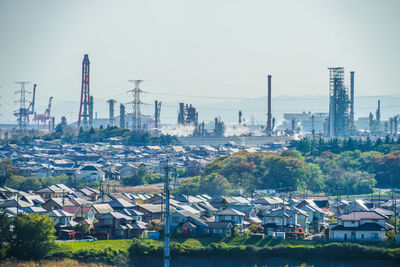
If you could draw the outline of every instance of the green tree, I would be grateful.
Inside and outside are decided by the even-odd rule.
[[[85,233],[86,235],[89,231],[89,225],[85,223],[81,222],[79,223],[74,227],[75,231],[79,232],[81,235],[82,237]]]
[[[204,177],[203,176],[200,180],[200,184],[199,189],[201,193],[210,194],[208,195],[214,196],[221,195],[225,195],[229,193],[231,189],[231,186],[228,180],[223,176],[219,174],[215,173],[212,174]]]
[[[400,187],[400,151],[394,151],[391,153],[378,158],[375,164],[374,172],[379,186],[388,187]]]
[[[9,241],[11,237],[11,226],[12,222],[10,218],[6,212],[0,212],[0,246],[4,243]]]
[[[314,192],[321,192],[325,189],[324,176],[318,164],[316,164],[310,163],[306,165],[307,176],[306,181],[306,188]]]
[[[200,183],[200,179],[199,175],[194,177],[185,178],[181,179],[184,180],[175,188],[174,193],[176,195],[184,194],[187,195],[195,195],[199,194]]]
[[[0,161],[0,186],[6,186],[8,181],[12,175],[16,173],[16,169],[13,165],[11,159],[5,159]]]
[[[300,152],[296,150],[285,150],[281,152],[281,156],[284,157],[290,157],[295,158],[300,160],[304,160],[304,158]]]
[[[55,246],[55,229],[51,218],[47,216],[31,215],[19,215],[14,218],[14,224],[13,233],[10,244],[10,255],[14,256],[14,257],[26,260],[37,260],[46,257],[52,250]]]
[[[305,181],[307,177],[307,172],[304,161],[289,157],[285,158],[279,157],[280,156],[271,155],[264,160],[263,164],[265,167],[265,173],[262,178],[264,188],[285,188],[288,190],[297,190],[298,187],[305,188]]]
[[[131,176],[122,178],[122,183],[125,185],[133,186],[140,185],[144,184],[145,178],[149,173],[148,169],[147,168],[143,166],[139,166],[136,172],[132,175]]]

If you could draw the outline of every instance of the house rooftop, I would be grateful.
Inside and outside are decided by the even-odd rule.
[[[228,209],[225,209],[216,213],[216,215],[231,216],[235,216],[235,215],[239,216],[243,216],[244,218],[245,214],[241,212],[231,208],[226,208]]]
[[[344,221],[355,221],[372,219],[373,220],[383,220],[388,218],[384,215],[379,214],[378,212],[372,211],[356,211],[348,214],[344,214],[338,217],[338,219],[340,219]]]

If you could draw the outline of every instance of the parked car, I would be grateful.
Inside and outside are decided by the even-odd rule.
[[[84,236],[83,239],[90,241],[95,241],[98,239],[92,236],[88,235],[86,236]]]

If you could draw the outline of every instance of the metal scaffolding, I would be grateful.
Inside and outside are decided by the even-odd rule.
[[[328,68],[330,73],[329,86],[329,111],[328,136],[331,137],[345,136],[349,135],[349,122],[350,102],[348,88],[345,87],[344,82],[344,67],[337,67],[335,68]]]

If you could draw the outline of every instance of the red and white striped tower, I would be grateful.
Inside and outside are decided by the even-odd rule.
[[[81,127],[82,120],[83,118],[83,128],[88,128],[88,122],[90,115],[89,111],[90,101],[90,91],[89,87],[90,73],[90,64],[88,56],[88,54],[85,54],[84,57],[82,64],[82,80],[81,93],[80,104],[78,120],[78,128]]]

